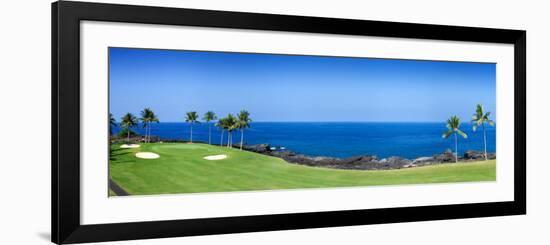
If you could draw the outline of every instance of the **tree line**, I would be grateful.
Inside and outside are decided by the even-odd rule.
[[[481,126],[483,130],[484,156],[485,160],[487,160],[487,149],[486,130],[485,125],[487,124],[494,127],[494,121],[488,118],[492,112],[485,112],[481,104],[477,104],[476,110],[471,119],[471,123],[473,124],[472,128],[474,132]],[[446,139],[447,138],[452,135],[454,135],[455,145],[455,162],[458,162],[458,134],[464,138],[468,138],[467,134],[460,129],[460,118],[453,114],[447,121],[446,125],[447,131],[443,133],[442,137]]]
[[[227,147],[229,148],[233,146],[233,132],[239,130],[241,134],[240,141],[240,150],[242,150],[244,139],[244,133],[245,129],[250,127],[251,120],[249,111],[242,110],[235,116],[230,113],[225,117],[218,119],[217,115],[212,111],[207,111],[202,118],[203,121],[208,124],[208,144],[211,144],[211,132],[212,122],[218,120],[214,125],[221,130],[220,146],[223,146],[224,133],[227,132]],[[131,129],[141,124],[145,130],[145,141],[146,143],[150,142],[151,134],[151,123],[159,123],[159,119],[150,108],[145,108],[140,113],[141,118],[138,118],[129,112],[123,115],[120,120],[120,126],[122,130],[120,134],[126,136],[129,143],[130,139],[130,135],[135,133]],[[189,142],[193,143],[193,125],[200,123],[199,118],[199,114],[195,111],[190,111],[186,113],[184,120],[190,125],[190,133]],[[110,134],[112,134],[112,127],[117,125],[117,121],[110,112],[109,117],[109,124]]]

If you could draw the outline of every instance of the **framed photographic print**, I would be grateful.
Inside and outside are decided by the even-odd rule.
[[[52,4],[52,242],[73,243],[387,223],[526,214],[525,120],[526,31],[452,26],[170,8],[61,1]]]

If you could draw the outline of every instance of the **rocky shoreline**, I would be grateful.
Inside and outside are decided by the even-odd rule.
[[[247,145],[243,146],[243,150],[280,158],[290,163],[316,167],[321,167],[339,169],[368,170],[383,170],[407,168],[431,165],[451,163],[455,163],[455,155],[450,151],[448,151],[428,157],[421,157],[414,159],[410,159],[394,156],[380,159],[373,155],[365,155],[346,158],[322,157],[314,157],[296,153],[288,150],[274,150],[267,144],[259,144],[257,145]],[[484,160],[484,154],[480,151],[468,150],[463,155],[458,158],[458,162],[467,162]],[[496,153],[488,153],[488,159],[496,159]]]
[[[257,144],[255,145],[243,145],[243,150],[280,158],[290,163],[315,167],[320,167],[338,169],[365,170],[383,170],[398,169],[416,167],[431,165],[451,163],[455,163],[455,158],[453,153],[449,150],[442,153],[431,156],[420,157],[415,159],[410,159],[394,156],[380,159],[374,155],[364,155],[345,158],[325,157],[321,156],[315,157],[297,153],[289,150],[274,149],[270,144]],[[458,160],[459,162],[467,162],[484,160],[483,151],[467,150]],[[157,136],[153,136],[151,142],[172,142],[185,143],[189,141],[173,139],[161,139]],[[127,142],[125,138],[113,137],[109,140],[113,143]],[[135,136],[130,139],[131,142],[139,143],[143,141],[142,136]],[[496,159],[496,153],[488,153],[488,159]],[[240,144],[235,144],[232,148],[239,148]],[[208,144],[204,142],[197,141],[197,143],[203,143]]]

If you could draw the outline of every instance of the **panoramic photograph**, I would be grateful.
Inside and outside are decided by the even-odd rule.
[[[496,181],[496,63],[487,63],[278,54],[150,49],[109,47],[109,60],[109,122],[108,197],[123,196],[323,188],[340,188],[395,185],[455,183]]]

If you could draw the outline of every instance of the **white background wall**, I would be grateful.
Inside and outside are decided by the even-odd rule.
[[[550,81],[548,57],[550,53],[549,8],[544,1],[480,1],[464,0],[455,2],[435,0],[388,0],[378,2],[344,0],[330,1],[308,0],[275,0],[265,1],[243,0],[179,0],[165,1],[125,0],[117,2],[210,9],[379,20],[519,29],[527,30],[528,130],[528,215],[524,216],[425,222],[270,232],[119,242],[109,244],[339,244],[446,244],[549,244],[550,210],[550,162],[547,151],[549,134],[550,107]],[[48,244],[50,225],[50,2],[41,0],[4,1],[0,15],[1,34],[0,71],[0,189],[0,244]]]

